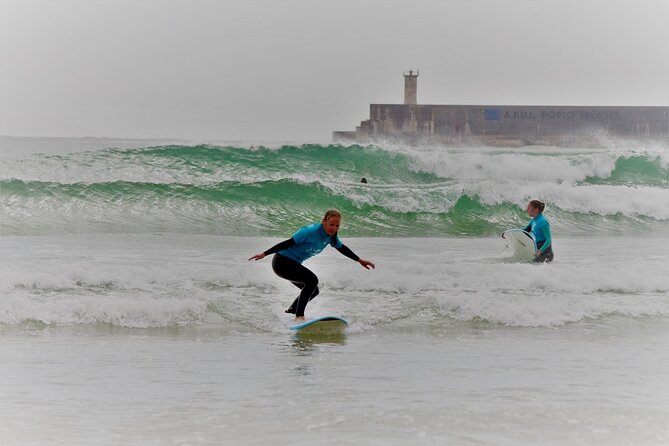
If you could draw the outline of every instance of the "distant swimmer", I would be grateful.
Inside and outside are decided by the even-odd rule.
[[[554,254],[552,248],[552,241],[549,221],[544,217],[543,212],[545,204],[538,200],[533,200],[528,203],[527,209],[528,215],[532,218],[524,230],[533,234],[537,248],[534,261],[538,263],[550,262],[554,259]]]
[[[304,314],[307,303],[319,294],[318,283],[318,277],[310,270],[302,265],[304,261],[321,252],[327,245],[331,245],[344,255],[357,262],[366,269],[375,269],[374,263],[361,258],[351,251],[337,236],[337,232],[341,224],[342,215],[337,209],[328,209],[321,222],[305,226],[293,234],[291,238],[279,243],[268,250],[252,256],[248,260],[260,260],[271,254],[275,254],[272,260],[273,271],[280,277],[289,281],[301,290],[300,294],[285,312],[295,314],[295,322],[305,321]]]
[[[367,184],[368,182],[366,178],[364,177],[362,177],[360,181],[360,183],[364,183]]]

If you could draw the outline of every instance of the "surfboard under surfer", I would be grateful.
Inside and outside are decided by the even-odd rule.
[[[251,257],[247,260],[262,260],[266,255],[274,254],[272,261],[273,271],[280,277],[289,281],[301,290],[300,294],[285,312],[295,314],[295,322],[305,321],[304,314],[307,303],[319,294],[318,283],[318,277],[310,270],[301,264],[330,245],[344,255],[357,262],[366,269],[375,269],[373,262],[361,258],[354,253],[338,238],[337,233],[341,224],[342,217],[340,212],[335,209],[328,209],[321,222],[302,227],[288,239],[279,243],[267,250]]]

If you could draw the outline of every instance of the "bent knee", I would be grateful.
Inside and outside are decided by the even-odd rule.
[[[319,282],[318,278],[314,276],[313,278],[309,278],[306,282],[305,280],[305,286],[308,286],[306,287],[317,289]]]

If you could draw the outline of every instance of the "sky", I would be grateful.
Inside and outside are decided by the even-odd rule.
[[[419,69],[418,104],[565,105],[669,105],[669,1],[665,0],[387,0],[220,0],[0,0],[0,136],[89,136],[123,138],[170,138],[203,141],[329,141],[332,130],[351,130],[369,115],[369,103],[403,103],[403,71]]]

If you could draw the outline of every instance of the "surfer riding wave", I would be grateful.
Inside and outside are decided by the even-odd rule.
[[[325,214],[321,222],[305,226],[293,234],[291,238],[279,243],[267,250],[251,257],[247,260],[262,260],[266,255],[274,254],[272,261],[273,271],[280,277],[289,281],[301,290],[299,295],[285,312],[295,314],[295,322],[305,321],[304,314],[307,303],[319,294],[318,283],[318,277],[310,270],[302,265],[304,261],[321,252],[328,245],[332,246],[345,256],[357,262],[366,269],[375,269],[374,263],[359,257],[338,238],[337,232],[341,224],[342,215],[337,209],[329,209]]]

